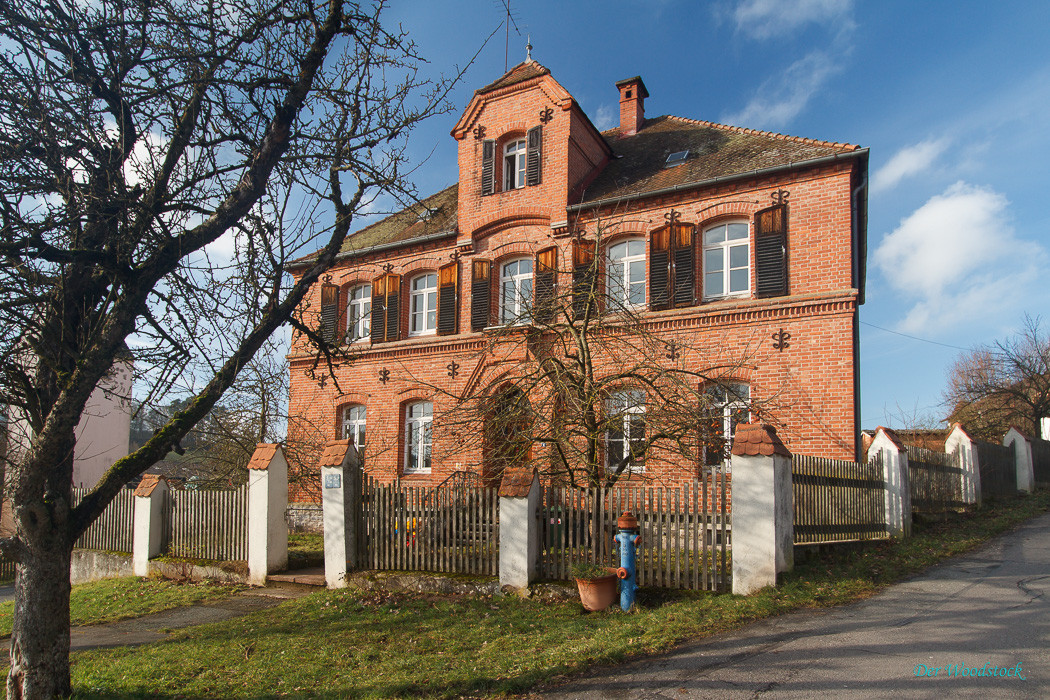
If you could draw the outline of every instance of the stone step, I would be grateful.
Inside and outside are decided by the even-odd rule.
[[[314,567],[306,569],[278,572],[267,576],[267,584],[274,587],[287,588],[306,588],[311,589],[324,588],[326,585],[324,567]]]

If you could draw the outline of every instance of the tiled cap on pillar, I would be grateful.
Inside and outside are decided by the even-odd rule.
[[[342,465],[346,456],[349,447],[352,443],[351,439],[331,441],[326,443],[324,450],[320,459],[320,467],[338,467]]]
[[[251,470],[267,470],[271,461],[276,454],[279,448],[278,444],[259,443],[256,448],[247,466]]]
[[[790,457],[790,452],[777,435],[776,430],[773,426],[758,423],[756,424],[742,424],[738,425],[733,439],[732,454],[736,456],[771,456],[775,454]]]
[[[906,447],[903,442],[894,430],[879,425],[876,431],[876,436],[880,430],[885,434],[888,439],[900,450],[906,450]]]
[[[133,495],[141,497],[149,497],[160,483],[162,480],[166,481],[162,475],[151,474],[147,474],[142,476],[141,480]]]
[[[504,470],[498,493],[500,498],[523,498],[528,496],[534,479],[538,472],[535,467],[521,466],[511,466]]]

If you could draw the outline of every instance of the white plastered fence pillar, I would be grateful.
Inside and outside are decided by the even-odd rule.
[[[144,475],[135,491],[133,522],[133,539],[132,550],[133,571],[136,576],[149,576],[150,559],[160,555],[163,538],[165,497],[169,489],[166,479],[158,475]]]
[[[501,587],[508,586],[518,589],[525,589],[537,574],[540,549],[538,513],[540,502],[540,484],[536,468],[518,467],[508,467],[504,472],[499,491],[499,582]]]
[[[355,567],[358,559],[357,544],[361,505],[361,473],[357,451],[350,439],[327,442],[320,461],[322,487],[325,569],[326,584],[328,588],[341,588],[347,586],[346,577]]]
[[[286,569],[288,561],[288,530],[285,514],[288,503],[288,466],[281,445],[259,443],[248,464],[248,554],[249,584],[265,586],[267,574]]]
[[[945,442],[945,452],[957,456],[959,465],[963,471],[963,503],[980,506],[982,502],[982,493],[977,443],[966,432],[960,423],[955,423]]]
[[[792,462],[790,453],[780,440],[773,427],[762,424],[738,425],[733,444],[731,468],[732,476],[732,593],[746,595],[767,586],[776,585],[776,573],[792,570],[794,564],[792,482],[791,476]]]
[[[895,538],[908,537],[911,533],[912,514],[907,450],[893,431],[880,426],[877,430],[868,452],[868,461],[873,461],[876,455],[881,455],[885,490],[885,507],[887,530],[890,536]]]
[[[1034,489],[1035,482],[1034,475],[1034,466],[1032,454],[1032,446],[1030,440],[1015,427],[1011,427],[1004,437],[1003,444],[1012,448],[1014,455],[1017,489],[1030,494]]]

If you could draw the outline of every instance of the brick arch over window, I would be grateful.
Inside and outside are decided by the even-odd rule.
[[[483,222],[472,231],[471,236],[474,240],[480,240],[511,228],[526,226],[550,227],[552,209],[547,207],[524,206],[502,207],[497,214],[487,221]]]
[[[736,218],[747,219],[752,222],[755,213],[767,206],[759,202],[737,201],[731,201],[714,205],[699,212],[697,226],[699,230],[717,224],[722,220]]]

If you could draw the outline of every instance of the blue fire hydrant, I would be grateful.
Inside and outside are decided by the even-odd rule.
[[[636,517],[628,511],[617,519],[618,533],[615,537],[620,549],[620,566],[617,570],[617,575],[620,580],[621,607],[624,612],[631,610],[635,603],[637,587],[636,564],[636,548],[640,543],[642,538],[638,531],[638,522]]]

